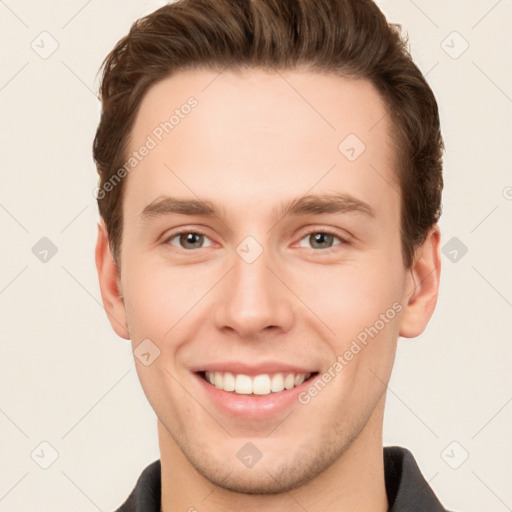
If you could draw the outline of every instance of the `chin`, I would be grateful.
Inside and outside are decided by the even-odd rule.
[[[329,445],[328,447],[312,447],[308,445],[300,448],[293,443],[286,458],[282,454],[265,454],[265,449],[261,458],[251,467],[247,467],[235,456],[226,464],[226,452],[216,454],[203,451],[192,454],[184,452],[185,456],[198,473],[214,485],[231,492],[255,495],[269,495],[286,493],[302,486],[316,477],[334,463],[343,451],[343,447]],[[227,444],[223,444],[224,448],[229,449]]]

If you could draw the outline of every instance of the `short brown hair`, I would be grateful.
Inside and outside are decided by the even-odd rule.
[[[93,145],[93,154],[100,179],[99,188],[103,193],[97,196],[99,211],[107,226],[112,253],[119,265],[123,222],[122,213],[123,183],[105,190],[105,186],[125,161],[129,136],[141,101],[150,86],[178,71],[192,68],[225,69],[258,67],[273,70],[291,69],[303,64],[310,70],[369,80],[381,94],[389,113],[397,154],[396,176],[401,190],[401,240],[404,265],[409,269],[413,262],[415,250],[424,240],[429,230],[438,220],[441,214],[443,140],[441,135],[438,109],[434,94],[407,50],[407,36],[402,36],[400,25],[390,23],[372,0],[181,0],[163,7],[135,22],[126,36],[120,40],[104,61],[100,95],[102,103],[101,117]]]

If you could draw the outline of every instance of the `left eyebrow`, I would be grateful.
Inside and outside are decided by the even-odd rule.
[[[289,215],[318,214],[341,213],[348,213],[353,212],[362,213],[372,218],[376,218],[376,212],[369,204],[349,194],[343,193],[338,194],[329,194],[309,195],[303,196],[281,205],[278,209],[273,211],[278,213],[280,218]]]

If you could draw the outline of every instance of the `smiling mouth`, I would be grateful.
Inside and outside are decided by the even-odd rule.
[[[252,377],[245,374],[235,374],[230,372],[208,371],[196,372],[208,383],[218,389],[235,394],[242,395],[253,395],[262,396],[289,390],[299,386],[318,375],[318,372],[308,373],[284,373],[262,374]]]

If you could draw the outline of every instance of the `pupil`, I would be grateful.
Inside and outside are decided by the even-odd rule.
[[[332,242],[332,235],[321,233],[317,233],[313,235],[314,237],[314,243],[312,244],[314,247],[319,245],[326,244],[330,245],[330,242]]]
[[[200,247],[202,240],[202,235],[195,233],[187,233],[187,234],[183,236],[184,240],[184,245],[187,246]]]

